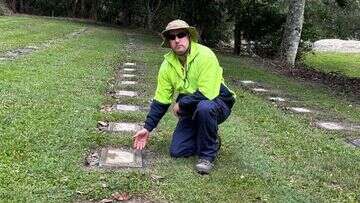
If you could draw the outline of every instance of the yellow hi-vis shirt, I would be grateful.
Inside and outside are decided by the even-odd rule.
[[[224,70],[220,66],[216,56],[208,47],[202,45],[192,41],[191,44],[190,54],[188,54],[186,62],[186,71],[173,51],[171,51],[164,56],[165,59],[161,65],[158,75],[157,87],[154,99],[163,104],[171,104],[175,93],[184,94],[192,94],[198,90],[208,99],[211,100],[219,95],[220,85],[225,82],[222,75]],[[231,92],[235,98],[235,93],[231,91]]]

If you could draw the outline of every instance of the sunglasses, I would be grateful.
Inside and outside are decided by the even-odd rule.
[[[183,38],[188,35],[186,32],[179,32],[181,33],[173,34],[167,34],[167,36],[166,36],[168,40],[175,40],[176,38],[176,37],[180,39]]]

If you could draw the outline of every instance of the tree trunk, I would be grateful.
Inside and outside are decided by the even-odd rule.
[[[0,0],[0,16],[3,15],[11,15],[12,13],[6,1],[7,0]]]
[[[149,12],[147,16],[147,28],[150,30],[154,29],[153,28],[153,15],[155,15],[151,12]]]
[[[305,0],[290,0],[289,9],[285,26],[285,28],[281,45],[281,50],[280,57],[282,61],[289,65],[294,66],[297,53],[301,35],[304,18],[304,16]]]
[[[17,1],[15,0],[11,0],[10,3],[10,8],[14,14],[15,13],[17,12],[16,5],[17,5]]]
[[[153,18],[155,15],[155,14],[159,8],[161,3],[161,0],[147,0],[147,28],[150,30],[154,29],[153,28]]]
[[[82,18],[85,18],[85,0],[81,0],[80,17]]]
[[[78,0],[74,0],[73,6],[72,9],[72,17],[76,17],[76,12]]]
[[[241,54],[241,39],[242,41],[241,37],[242,37],[241,33],[241,29],[240,26],[241,28],[239,21],[239,16],[236,16],[235,18],[235,22],[234,39],[234,54],[239,55]]]
[[[90,15],[90,19],[95,20],[96,22],[97,18],[98,2],[98,1],[99,0],[92,0],[91,4]]]

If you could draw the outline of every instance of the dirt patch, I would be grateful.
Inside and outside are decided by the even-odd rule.
[[[30,47],[20,48],[8,51],[4,54],[0,54],[0,59],[3,60],[10,59],[8,60],[13,60],[19,57],[20,56],[29,54],[38,49],[40,48],[34,46],[32,47]]]

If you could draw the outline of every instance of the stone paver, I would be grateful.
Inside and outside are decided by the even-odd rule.
[[[135,66],[136,64],[135,63],[128,62],[123,64],[125,65],[123,66]]]
[[[320,122],[316,122],[316,125],[321,128],[329,130],[346,130],[347,128],[340,123],[332,122],[328,122],[318,121]]]
[[[350,139],[346,140],[349,141],[347,142],[354,146],[356,147],[360,147],[360,138],[355,138],[357,139]]]
[[[122,76],[125,78],[132,78],[137,76],[133,74],[132,74],[123,74]]]
[[[250,80],[244,80],[240,81],[242,84],[255,84],[255,82]]]
[[[301,107],[290,107],[289,109],[294,112],[299,113],[312,113],[313,111],[309,109]]]
[[[137,92],[133,91],[119,90],[121,91],[116,91],[115,96],[118,97],[126,96],[130,97],[134,97],[138,95]]]
[[[123,70],[127,72],[132,72],[136,70],[132,68],[131,68],[124,68]]]
[[[269,90],[262,88],[253,88],[252,90],[256,92],[268,92]]]
[[[113,109],[117,111],[139,111],[140,109],[140,107],[139,106],[131,105],[130,105],[117,104],[113,106]]]
[[[137,81],[121,81],[121,84],[124,85],[132,85],[137,84]]]
[[[112,123],[109,123],[106,130],[108,131],[115,132],[135,132],[141,129],[142,128],[139,124],[133,123],[114,122],[110,122]]]
[[[143,166],[142,157],[141,151],[127,150],[114,148],[111,148],[107,149],[102,149],[101,152],[99,165],[100,167],[111,168],[140,168]]]
[[[267,98],[271,101],[278,102],[284,102],[287,100],[281,97],[269,97]]]

